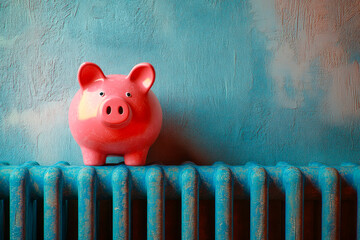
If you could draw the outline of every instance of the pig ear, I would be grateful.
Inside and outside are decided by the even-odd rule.
[[[100,68],[100,67],[93,63],[88,62],[84,62],[80,67],[78,71],[78,80],[81,87],[83,89],[87,88],[89,84],[90,84],[100,79],[105,79],[105,76]]]
[[[127,78],[131,81],[137,84],[140,90],[141,89],[145,94],[149,91],[153,84],[155,80],[155,71],[152,65],[148,63],[140,63],[133,68],[129,74]]]

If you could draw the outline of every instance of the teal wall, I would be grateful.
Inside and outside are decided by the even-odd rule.
[[[248,161],[269,165],[282,161],[303,165],[313,161],[334,164],[345,162],[359,163],[360,151],[360,74],[359,70],[360,52],[360,0],[298,1],[277,0],[201,1],[140,0],[134,1],[12,1],[0,0],[0,84],[0,159],[16,165],[32,159],[46,166],[62,160],[78,165],[82,163],[81,153],[69,130],[67,120],[67,112],[72,97],[78,89],[77,70],[80,64],[85,61],[97,63],[106,74],[127,74],[136,63],[149,61],[155,68],[157,76],[153,89],[162,104],[164,121],[161,135],[149,154],[149,162],[176,164],[185,161],[194,161],[200,164],[210,164],[217,161],[222,161],[232,164],[242,164]]]

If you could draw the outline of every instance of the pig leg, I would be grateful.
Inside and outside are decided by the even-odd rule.
[[[81,148],[83,157],[84,164],[90,166],[94,166],[105,165],[106,161],[106,155],[103,154],[97,151],[87,148],[83,148],[85,147]]]
[[[128,153],[124,155],[124,161],[126,165],[133,166],[140,166],[145,165],[146,161],[147,154],[149,149],[148,148],[141,151],[136,152]]]

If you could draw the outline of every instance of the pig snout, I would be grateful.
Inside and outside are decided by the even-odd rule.
[[[105,100],[101,105],[99,115],[98,115],[103,123],[111,127],[118,127],[122,126],[130,121],[131,113],[130,108],[127,103],[127,102],[120,98],[112,98]]]

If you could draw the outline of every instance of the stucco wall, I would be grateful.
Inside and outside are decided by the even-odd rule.
[[[127,74],[134,65],[140,62],[151,62],[158,73],[153,89],[163,106],[164,122],[161,136],[149,153],[149,161],[174,164],[189,160],[204,164],[210,164],[216,161],[224,161],[230,164],[242,164],[248,161],[253,161],[263,164],[274,164],[282,160],[302,166],[313,160],[335,165],[344,162],[359,162],[360,152],[360,73],[359,69],[360,53],[360,0],[301,1],[274,0],[206,1],[149,1],[12,1],[0,0],[0,82],[1,86],[0,103],[0,159],[15,165],[32,159],[47,166],[62,160],[75,164],[82,164],[81,153],[68,128],[67,113],[71,99],[79,87],[76,76],[79,65],[85,61],[96,62],[106,74]]]

